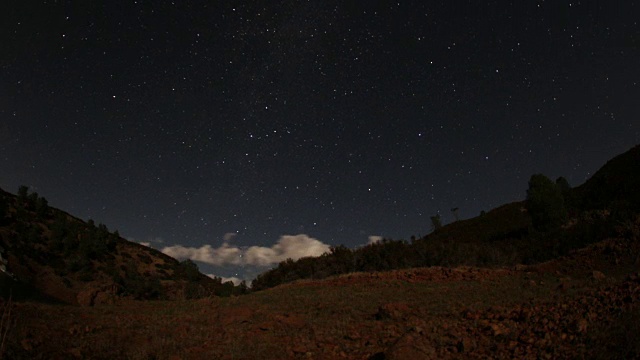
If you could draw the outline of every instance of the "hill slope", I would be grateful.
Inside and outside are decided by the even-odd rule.
[[[27,188],[21,188],[17,197],[0,189],[0,254],[6,263],[6,272],[0,272],[1,295],[7,297],[10,290],[15,298],[47,299],[72,304],[92,305],[96,303],[109,303],[123,297],[139,299],[170,299],[199,297],[212,294],[227,286],[198,272],[196,265],[189,261],[180,262],[154,249],[128,241],[109,231],[105,225],[82,221],[60,210],[49,207],[47,201],[35,193],[29,194]]]
[[[318,258],[307,258],[279,263],[277,267],[258,276],[251,285],[254,289],[259,290],[300,279],[322,279],[328,276],[361,271],[378,271],[426,266],[479,266],[490,267],[537,263],[549,260],[603,239],[615,233],[615,226],[633,220],[633,215],[640,212],[640,169],[640,146],[636,146],[627,152],[616,157],[603,166],[593,177],[580,187],[571,190],[566,183],[567,190],[561,192],[565,208],[569,210],[570,218],[563,226],[542,230],[534,228],[525,202],[517,202],[501,206],[477,217],[452,223],[438,228],[430,234],[420,239],[414,239],[410,242],[387,240],[361,248],[352,250],[344,247],[333,247],[331,252]],[[527,185],[523,184],[523,195]],[[558,186],[549,181],[550,186]]]

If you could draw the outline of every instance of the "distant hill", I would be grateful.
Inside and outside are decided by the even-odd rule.
[[[382,271],[418,267],[441,266],[471,266],[494,267],[538,263],[567,255],[572,251],[616,235],[622,223],[635,221],[634,217],[640,212],[640,145],[608,162],[584,184],[574,189],[562,189],[557,180],[555,185],[560,191],[568,217],[562,226],[542,231],[534,227],[525,201],[507,204],[473,218],[444,225],[423,238],[412,238],[410,242],[402,240],[386,240],[353,250],[342,246],[333,247],[329,253],[317,258],[303,258],[296,261],[288,260],[281,263],[275,268],[259,275],[251,285],[254,290],[264,289],[300,279],[322,279],[329,276],[355,272]],[[523,183],[523,197],[528,186]]]
[[[111,303],[123,298],[138,299],[175,299],[194,298],[212,295],[227,295],[239,290],[230,283],[222,284],[221,279],[212,279],[200,273],[196,265],[189,260],[181,262],[154,249],[122,239],[117,232],[111,232],[104,224],[96,224],[91,220],[85,222],[63,211],[50,207],[46,199],[28,191],[27,187],[21,187],[17,196],[0,189],[0,253],[5,271],[0,271],[0,296],[7,298],[10,294],[15,299],[30,299],[54,301],[72,304],[91,305],[101,303]]]

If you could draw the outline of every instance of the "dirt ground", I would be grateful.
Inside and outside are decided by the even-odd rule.
[[[640,284],[639,269],[629,248],[611,241],[595,245],[565,258],[532,267],[520,266],[510,269],[446,268],[434,267],[378,273],[359,273],[318,281],[303,281],[239,297],[202,299],[191,301],[121,301],[115,304],[90,307],[28,303],[0,304],[4,311],[0,330],[7,331],[0,352],[2,359],[324,359],[461,359],[511,358],[534,359],[578,358],[636,358],[640,356]]]

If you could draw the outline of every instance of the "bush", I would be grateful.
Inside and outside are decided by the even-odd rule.
[[[186,259],[180,263],[180,268],[181,270],[184,274],[187,280],[192,281],[196,281],[200,279],[201,275],[197,265],[192,261],[188,259]]]

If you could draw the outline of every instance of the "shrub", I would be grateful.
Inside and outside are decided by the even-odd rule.
[[[536,174],[531,176],[527,193],[526,206],[532,221],[532,225],[536,230],[547,231],[562,224],[566,217],[566,212],[563,195],[561,189],[547,177],[541,174]]]

